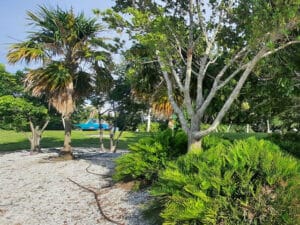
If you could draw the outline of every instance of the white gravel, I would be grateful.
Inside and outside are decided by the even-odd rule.
[[[141,208],[147,201],[149,197],[146,191],[134,192],[127,189],[125,185],[116,185],[106,188],[111,182],[110,178],[106,176],[101,176],[96,174],[106,174],[111,175],[114,167],[113,159],[121,154],[105,153],[97,153],[95,149],[74,149],[74,151],[80,158],[70,161],[58,161],[49,160],[49,157],[57,155],[54,151],[49,151],[35,155],[29,155],[29,152],[25,151],[0,155],[0,225],[94,225],[98,224],[105,225],[118,224],[110,222],[101,215],[97,206],[94,194],[72,183],[69,179],[73,180],[83,186],[93,190],[97,193],[99,202],[105,214],[110,218],[120,224],[137,225],[147,225],[141,215]]]

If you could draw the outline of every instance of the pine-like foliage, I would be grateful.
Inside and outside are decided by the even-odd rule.
[[[185,151],[187,144],[187,136],[181,131],[177,131],[174,135],[171,130],[167,130],[156,134],[151,137],[142,138],[136,143],[129,146],[130,152],[120,157],[116,160],[116,171],[114,175],[114,179],[119,181],[122,180],[133,180],[135,179],[142,180],[148,183],[152,183],[157,177],[159,171],[165,168],[166,162],[185,153]]]
[[[232,144],[226,143],[212,144],[208,150],[202,151],[195,151],[180,157],[175,161],[169,162],[165,170],[159,174],[158,182],[152,189],[152,194],[157,197],[157,201],[164,206],[161,215],[166,225],[185,224],[202,225],[217,224],[221,225],[252,224],[270,225],[277,224],[299,224],[299,212],[295,212],[299,209],[300,196],[299,192],[300,184],[298,161],[294,158],[285,156],[276,145],[264,140],[256,140],[255,138],[237,141]]]

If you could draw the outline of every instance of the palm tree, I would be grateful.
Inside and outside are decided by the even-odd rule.
[[[43,6],[39,6],[38,12],[27,12],[31,25],[35,26],[37,30],[29,33],[28,39],[23,42],[18,43],[11,46],[7,56],[9,62],[13,64],[24,60],[26,63],[39,62],[42,66],[36,69],[29,70],[25,80],[25,84],[28,90],[31,90],[33,95],[38,96],[44,95],[48,98],[49,102],[62,116],[65,129],[64,147],[61,150],[61,155],[67,158],[72,158],[71,137],[71,115],[75,108],[75,102],[89,93],[92,87],[93,75],[96,75],[95,67],[98,68],[99,64],[97,60],[106,60],[109,54],[104,50],[105,45],[103,40],[97,39],[97,35],[103,28],[96,21],[96,19],[89,19],[85,18],[84,14],[75,15],[72,9],[64,11],[58,7],[49,9]],[[102,45],[102,50],[98,50],[98,45]]]
[[[127,76],[131,82],[132,93],[135,97],[141,101],[145,102],[148,106],[147,127],[147,131],[150,131],[151,114],[158,118],[165,119],[170,119],[173,113],[173,109],[168,97],[165,82],[159,69],[159,66],[157,61],[153,59],[155,55],[151,49],[147,47],[140,44],[135,44],[126,52],[125,57],[129,63],[127,67]],[[176,101],[180,103],[183,100],[179,94],[175,96]]]

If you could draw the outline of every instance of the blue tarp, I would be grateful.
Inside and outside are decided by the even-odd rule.
[[[74,124],[74,126],[78,127],[83,130],[96,130],[100,129],[100,125],[96,119],[90,119],[85,123]],[[101,126],[104,130],[108,130],[109,129],[109,125],[106,123],[102,123]]]

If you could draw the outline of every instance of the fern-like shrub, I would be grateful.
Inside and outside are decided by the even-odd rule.
[[[139,140],[138,142],[131,145],[129,147],[130,152],[121,156],[116,160],[116,164],[115,173],[113,177],[117,181],[141,180],[147,183],[152,183],[156,180],[159,171],[165,168],[167,161],[174,159],[186,152],[187,144],[187,138],[183,131],[178,131],[174,134],[171,130],[167,130],[156,134],[151,137],[146,137]]]
[[[203,225],[215,224],[224,225],[234,225],[238,224],[242,225],[251,224],[271,225],[276,224],[299,224],[299,211],[296,212],[299,207],[299,170],[298,161],[294,158],[284,155],[277,146],[268,141],[249,138],[249,139],[237,141],[232,144],[225,143],[215,144],[211,144],[212,147],[204,151],[195,151],[180,157],[175,161],[169,162],[164,171],[159,174],[159,177],[151,192],[157,198],[157,205],[162,205],[163,208],[160,214],[163,220],[163,224],[170,225],[180,224]]]

